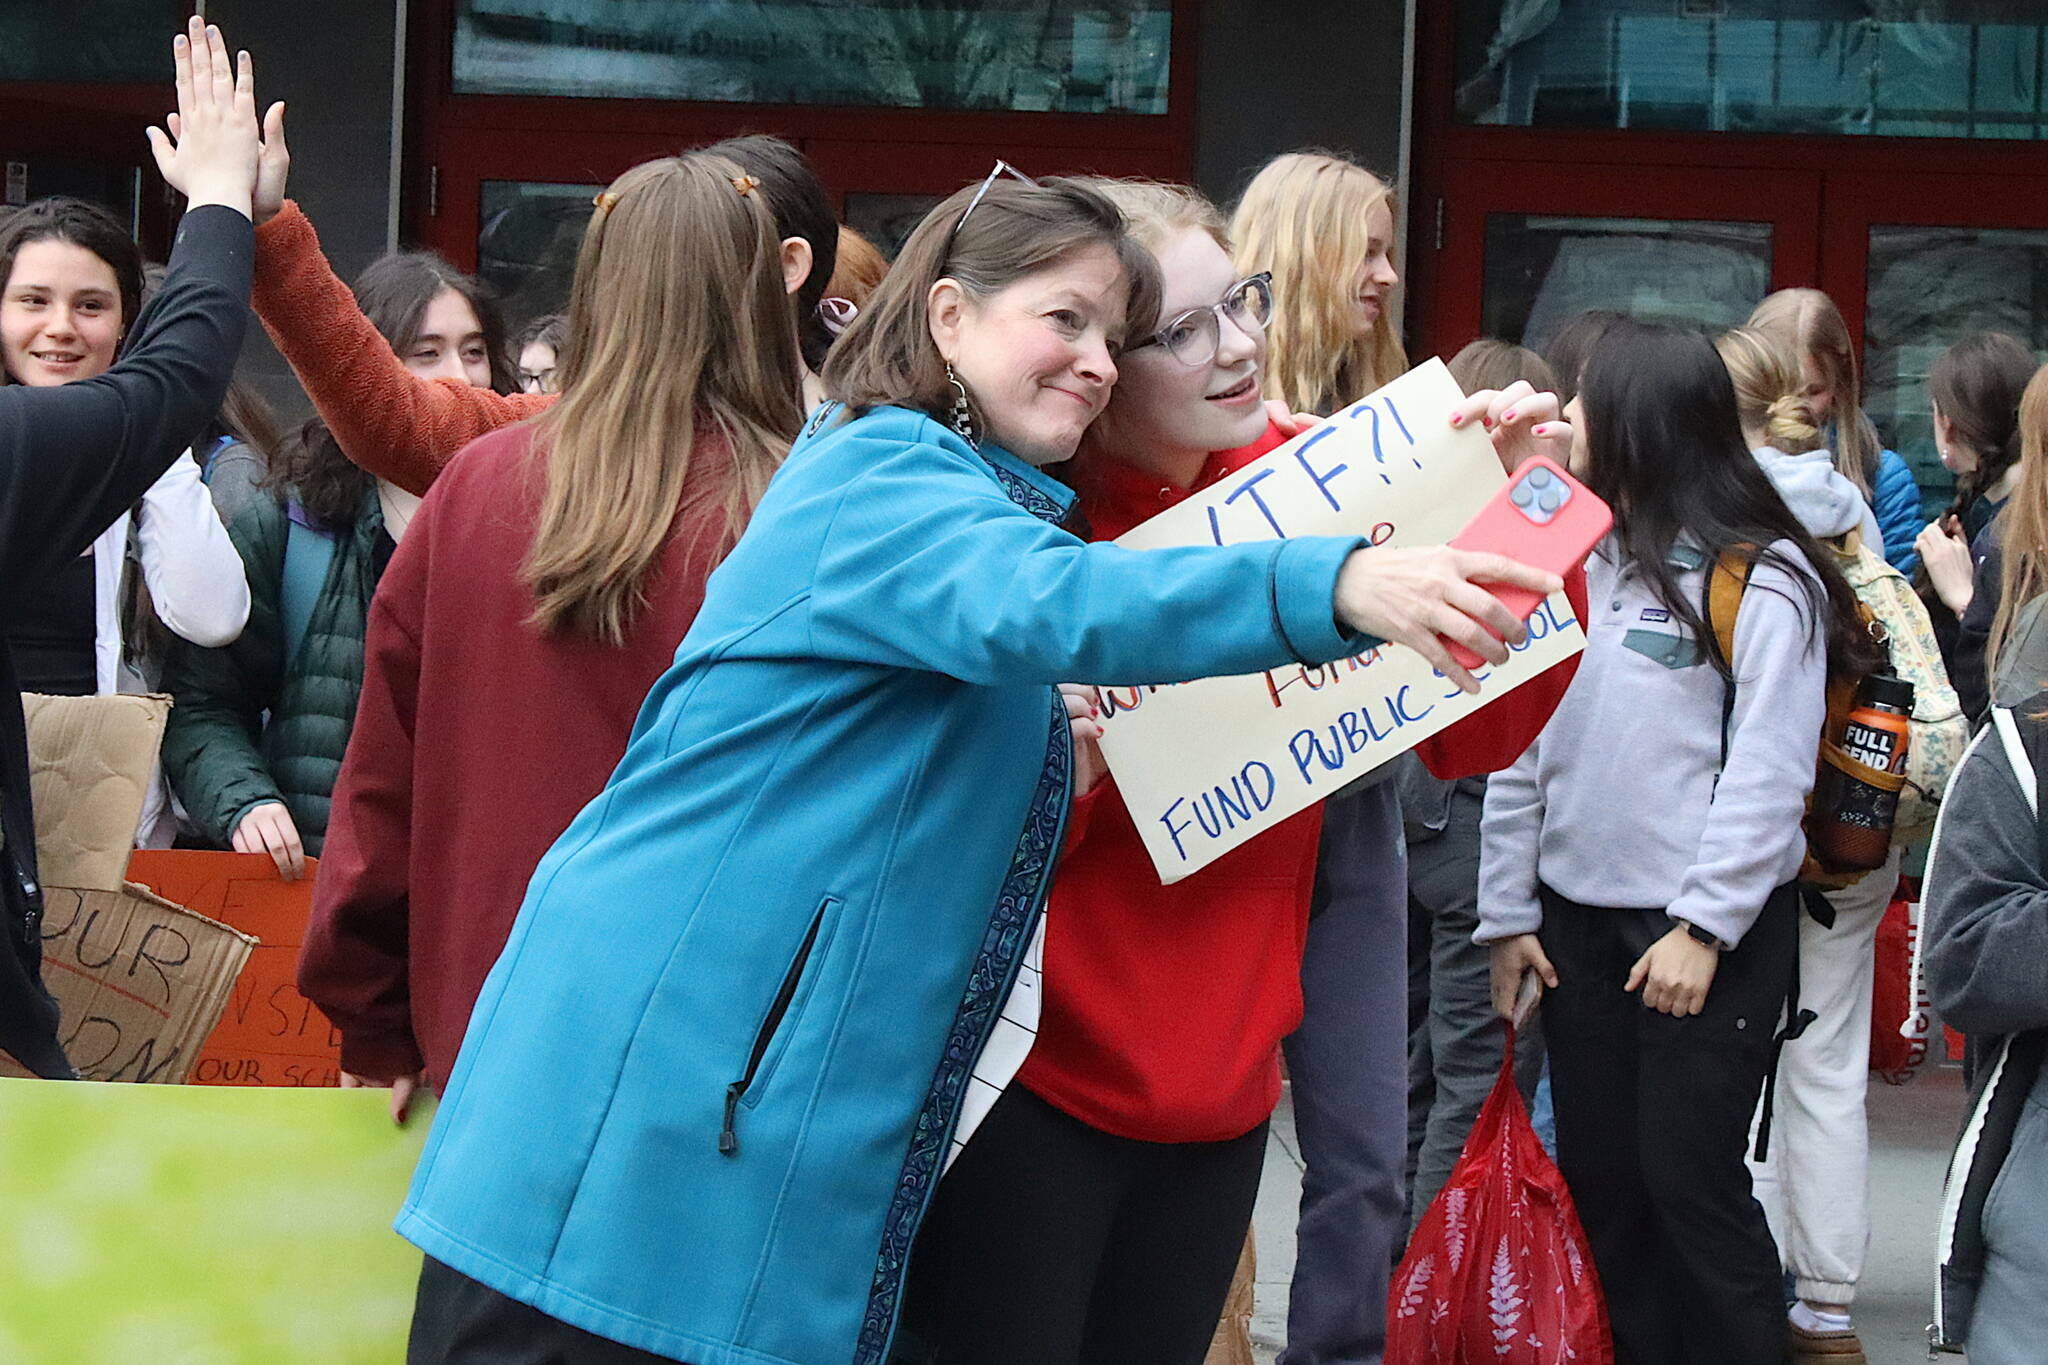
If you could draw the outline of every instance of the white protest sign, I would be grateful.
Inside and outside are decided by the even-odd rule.
[[[1482,672],[1480,696],[1464,695],[1412,650],[1390,645],[1326,665],[1162,686],[1103,687],[1102,748],[1119,790],[1164,882],[1170,885],[1580,651],[1585,639],[1567,598],[1560,592],[1530,618],[1528,639],[1503,666]],[[1447,419],[1463,395],[1442,362],[1434,359],[1221,481],[1129,532],[1116,543],[1136,549],[1243,542],[1307,535],[1359,535],[1378,546],[1441,545],[1459,532],[1505,482],[1505,474],[1480,423],[1452,429]],[[1262,599],[1246,609],[1269,610]]]

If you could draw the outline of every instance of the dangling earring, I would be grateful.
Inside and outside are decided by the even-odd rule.
[[[979,439],[965,386],[948,362],[946,366],[946,379],[955,391],[950,417],[950,425],[957,434],[967,441],[970,447],[978,451]]]

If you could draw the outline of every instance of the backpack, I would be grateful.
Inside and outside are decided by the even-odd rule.
[[[1909,581],[1852,532],[1833,545],[1841,569],[1858,598],[1882,627],[1894,675],[1913,685],[1915,694],[1906,773],[1893,835],[1896,842],[1920,842],[1930,837],[1942,795],[1970,740],[1972,727],[1946,671],[1927,608]],[[2041,645],[2048,648],[2048,632],[2044,632]],[[2037,683],[2021,699],[2039,690]]]
[[[1865,629],[1886,647],[1894,674],[1915,686],[1914,714],[1909,719],[1908,771],[1900,775],[1873,769],[1853,758],[1839,741],[1865,675],[1829,671],[1826,716],[1817,745],[1817,772],[1831,766],[1876,788],[1900,793],[1893,841],[1923,836],[1931,827],[1938,798],[1969,740],[1969,727],[1940,660],[1927,613],[1905,579],[1862,544],[1858,533],[1826,541],[1857,597],[1858,615]],[[1737,618],[1753,563],[1736,548],[1725,552],[1710,574],[1705,615],[1724,659],[1732,662]],[[1837,870],[1820,857],[1810,844],[1797,880],[1824,890],[1842,889],[1867,875],[1866,870]],[[1732,684],[1723,699],[1723,756],[1725,760],[1734,699]]]

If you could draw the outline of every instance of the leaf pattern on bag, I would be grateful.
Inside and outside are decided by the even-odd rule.
[[[1519,1323],[1524,1302],[1509,1253],[1509,1240],[1503,1235],[1494,1259],[1488,1297],[1497,1355],[1504,1356],[1520,1330]]]
[[[1563,1241],[1569,1271],[1573,1285],[1583,1283],[1585,1271],[1584,1263],[1578,1242],[1574,1238],[1566,1237]],[[1562,1285],[1559,1292],[1562,1294]]]
[[[1435,1267],[1434,1257],[1426,1254],[1414,1265],[1402,1291],[1396,1316],[1409,1317],[1419,1311]]]
[[[1454,1188],[1445,1197],[1446,1218],[1444,1228],[1444,1239],[1452,1273],[1457,1273],[1462,1267],[1466,1242],[1466,1226],[1468,1191],[1462,1188]]]

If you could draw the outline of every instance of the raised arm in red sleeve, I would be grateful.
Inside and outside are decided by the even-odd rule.
[[[327,262],[311,223],[289,199],[271,220],[256,230],[257,249],[252,303],[267,332],[296,375],[348,459],[367,471],[422,496],[454,453],[481,435],[538,414],[554,401],[554,395],[502,395],[455,380],[424,380],[410,373],[356,303],[352,293]]]

